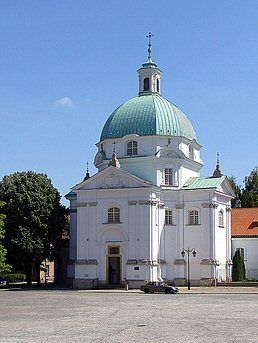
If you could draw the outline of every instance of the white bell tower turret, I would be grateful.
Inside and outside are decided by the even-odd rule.
[[[153,35],[149,32],[150,33],[146,36],[149,40],[148,49],[148,58],[147,62],[143,63],[141,68],[138,70],[139,78],[139,96],[148,94],[155,93],[161,94],[161,80],[162,72],[158,67],[156,63],[152,61],[151,52],[151,37],[153,37]]]

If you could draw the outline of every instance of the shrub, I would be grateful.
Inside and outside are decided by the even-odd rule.
[[[21,282],[26,280],[26,276],[23,274],[4,274],[0,276],[0,278],[5,279],[10,282],[12,283],[17,282]]]
[[[232,278],[233,281],[241,281],[245,280],[246,276],[245,275],[245,266],[243,258],[240,252],[240,250],[237,250],[233,258]]]

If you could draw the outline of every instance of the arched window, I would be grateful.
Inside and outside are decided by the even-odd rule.
[[[197,210],[190,210],[189,213],[189,225],[198,225],[199,223],[199,211]]]
[[[219,225],[220,227],[224,227],[224,217],[223,212],[221,209],[218,214],[218,219]]]
[[[157,92],[160,92],[160,82],[158,78],[157,80],[157,84],[156,82],[157,88]]]
[[[108,209],[108,223],[119,223],[120,221],[120,209],[116,207],[112,207]]]
[[[127,155],[137,155],[138,153],[138,145],[137,141],[131,141],[127,143]]]
[[[144,91],[148,91],[149,89],[149,78],[145,78],[144,81]]]

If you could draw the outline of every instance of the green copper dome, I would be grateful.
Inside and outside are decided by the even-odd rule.
[[[197,140],[196,134],[191,123],[184,113],[180,109],[158,94],[153,94],[138,96],[129,100],[116,109],[110,116],[105,124],[101,134],[100,141],[110,138],[121,138],[126,135],[131,134],[137,134],[141,136],[158,135],[179,136]]]

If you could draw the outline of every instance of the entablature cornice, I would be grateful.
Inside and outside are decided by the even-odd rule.
[[[218,204],[214,202],[208,202],[206,203],[202,203],[201,207],[202,206],[204,208],[217,208],[218,206]]]
[[[128,203],[129,206],[136,205],[137,205],[137,201],[135,200],[129,200]]]
[[[177,203],[175,207],[177,208],[175,209],[184,209],[184,206],[186,206],[182,203]]]
[[[178,259],[177,258],[174,262],[174,265],[185,265],[186,263],[184,259],[182,258]]]
[[[156,206],[158,203],[158,201],[148,200],[140,200],[138,201],[139,205],[149,205]]]
[[[76,206],[77,208],[84,207],[88,207],[86,206],[92,207],[96,207],[98,203],[96,202],[89,202],[81,201],[77,201]]]
[[[90,202],[88,203],[90,207],[96,207],[98,203],[99,202]]]
[[[79,201],[77,201],[76,206],[79,207],[86,207],[87,206],[87,202]]]
[[[199,264],[204,265],[218,265],[216,266],[220,265],[220,262],[218,260],[210,259],[202,259],[201,263]]]
[[[79,259],[74,261],[74,265],[98,265],[97,259]]]

